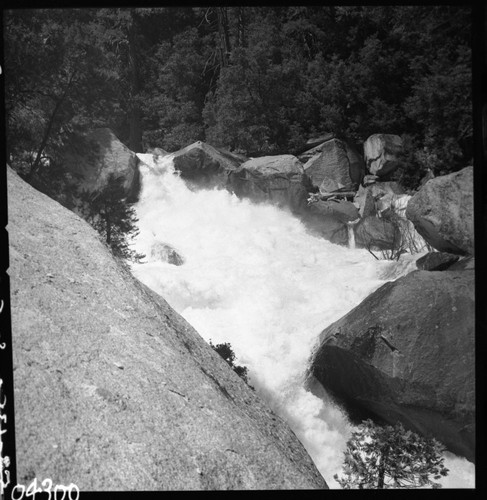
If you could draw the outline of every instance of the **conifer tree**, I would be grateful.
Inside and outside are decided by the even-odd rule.
[[[443,463],[444,459],[442,455],[444,448],[439,442],[434,439],[426,438],[404,428],[400,423],[393,426],[380,426],[375,424],[370,420],[366,420],[353,432],[346,449],[342,477],[334,476],[335,480],[345,489],[380,489],[401,488],[408,489],[429,486],[436,488],[441,488],[440,484],[434,481],[448,475],[448,470]]]
[[[87,219],[93,226],[104,238],[107,244],[115,255],[126,259],[139,260],[145,256],[137,253],[129,247],[129,240],[134,238],[139,232],[137,226],[138,219],[136,217],[134,208],[126,200],[126,194],[123,185],[123,179],[111,173],[108,178],[106,187],[102,191],[89,194],[83,193],[82,198],[88,206],[88,210]]]

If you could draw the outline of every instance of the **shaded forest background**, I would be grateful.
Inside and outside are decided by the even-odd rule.
[[[408,157],[400,179],[405,186],[415,188],[428,168],[437,176],[458,170],[472,163],[472,124],[471,9],[459,6],[293,6],[284,7],[179,7],[99,9],[50,9],[4,11],[6,141],[8,161],[27,179],[44,168],[54,175],[64,147],[74,143],[83,148],[83,132],[98,127],[109,127],[135,153],[158,147],[171,152],[198,140],[250,156],[301,152],[308,138],[328,132],[352,141],[359,149],[371,133],[399,134],[403,139]]]

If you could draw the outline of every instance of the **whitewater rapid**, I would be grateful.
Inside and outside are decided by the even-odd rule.
[[[302,223],[288,212],[267,204],[257,204],[241,199],[223,189],[198,189],[189,187],[174,171],[171,155],[160,157],[140,154],[141,197],[135,206],[140,233],[134,241],[134,250],[147,256],[141,262],[132,264],[132,271],[135,276],[166,299],[204,338],[214,344],[229,342],[236,354],[235,362],[248,368],[249,382],[274,411],[287,421],[310,455],[331,488],[339,487],[332,475],[340,473],[346,443],[352,428],[345,414],[330,401],[325,402],[303,389],[303,380],[309,357],[321,331],[361,302],[365,297],[385,282],[398,278],[415,268],[415,258],[406,255],[399,262],[377,261],[367,250],[346,248],[309,234]],[[446,463],[451,472],[443,483],[445,487],[473,487],[473,465],[465,460],[448,455]],[[183,265],[174,265],[165,260],[168,245],[183,258]]]

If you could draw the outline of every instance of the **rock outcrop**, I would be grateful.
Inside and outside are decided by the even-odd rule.
[[[109,128],[100,128],[88,133],[84,139],[86,147],[81,148],[78,143],[67,146],[63,153],[63,164],[66,171],[72,175],[75,186],[89,192],[100,191],[107,185],[108,177],[112,174],[117,178],[122,178],[125,190],[129,199],[135,199],[138,194],[140,184],[137,166],[137,156],[119,140]]]
[[[366,216],[359,221],[354,228],[356,245],[361,248],[367,248],[371,250],[397,250],[401,244],[402,238],[400,226],[384,218],[380,218],[373,216]]]
[[[473,194],[473,167],[468,167],[457,172],[431,179],[410,199],[406,211],[407,218],[412,221],[417,231],[431,246],[440,251],[461,255],[474,255],[474,217]]]
[[[85,221],[25,183],[9,168],[8,175],[8,207],[9,219],[11,306],[14,376],[17,477],[19,483],[28,484],[34,477],[40,482],[49,477],[56,484],[76,484],[81,491],[154,490],[284,489],[323,488],[328,487],[303,447],[285,422],[273,413],[230,367],[166,301],[136,280],[125,266],[116,260],[94,230]]]
[[[459,260],[459,256],[443,252],[429,252],[420,258],[416,261],[416,265],[419,270],[437,271],[441,271],[450,268],[453,264]]]
[[[354,198],[354,203],[358,208],[361,217],[374,216],[381,212],[383,212],[389,208],[405,194],[404,190],[400,186],[397,182],[375,182],[365,186],[360,186]]]
[[[325,329],[320,336],[320,342],[312,357],[308,375],[308,387],[312,389],[321,385],[341,402],[357,422],[370,417],[380,422],[393,424],[399,421],[409,428],[424,435],[433,436],[446,445],[448,449],[471,460],[475,461],[475,398],[474,271],[447,271],[440,272],[415,271],[393,282],[386,283],[345,316]]]
[[[172,154],[175,169],[181,172],[182,177],[203,186],[214,185],[226,186],[227,178],[229,173],[234,171],[247,159],[240,156],[221,150],[201,141],[198,141]]]
[[[312,155],[309,160],[305,163],[304,168],[307,175],[311,178],[313,185],[318,186],[321,192],[328,192],[340,189],[357,189],[361,182],[364,176],[365,168],[363,160],[356,150],[352,146],[346,142],[336,138],[332,138],[302,155],[301,157]]]
[[[401,156],[403,152],[403,143],[401,137],[393,134],[375,134],[368,137],[364,144],[364,157],[368,172],[379,177],[386,177],[397,169],[401,164]]]
[[[349,241],[348,229],[345,221],[340,219],[334,214],[329,211],[326,205],[323,205],[324,202],[317,202],[310,205],[303,219],[306,226],[311,232],[333,243],[343,245],[347,245]]]
[[[301,163],[294,155],[278,155],[253,158],[244,163],[236,170],[230,172],[228,179],[228,186],[238,197],[245,197],[257,202],[268,201],[282,207],[288,207],[292,212],[299,213],[305,211],[307,206],[308,190],[311,186],[308,178],[305,174]]]
[[[165,243],[159,242],[151,246],[150,256],[146,256],[149,261],[155,262],[159,262],[163,261],[177,266],[183,265],[184,261],[183,257],[171,246]]]

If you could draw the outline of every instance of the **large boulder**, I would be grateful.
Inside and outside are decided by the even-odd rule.
[[[385,218],[381,218],[373,216],[366,216],[359,221],[354,228],[356,245],[361,248],[367,248],[370,250],[398,250],[402,240],[400,228],[399,224]]]
[[[231,172],[228,177],[228,186],[237,196],[249,198],[256,202],[269,201],[283,207],[287,207],[296,213],[301,213],[306,210],[307,206],[308,191],[311,187],[309,180],[305,174],[301,163],[294,155],[278,155],[253,158],[242,164],[238,169]]]
[[[363,160],[356,150],[349,143],[336,138],[332,138],[310,150],[307,154],[313,153],[309,160],[305,163],[304,168],[307,175],[311,178],[313,185],[319,187],[321,192],[330,192],[338,189],[351,190],[357,189],[361,182],[365,172],[365,168]]]
[[[309,206],[308,210],[303,219],[306,226],[312,233],[333,243],[341,245],[348,245],[349,241],[349,236],[347,224],[340,220],[319,203],[314,203]]]
[[[235,171],[247,159],[239,155],[233,154],[227,151],[221,150],[201,141],[198,141],[172,154],[175,169],[181,172],[182,177],[203,186],[214,185],[226,186],[227,178],[229,173]]]
[[[299,154],[297,154],[298,159],[303,163],[305,163],[313,156],[317,153],[321,151],[320,147],[326,142],[336,137],[334,133],[325,133],[317,136],[310,137],[299,151]]]
[[[474,255],[474,217],[473,194],[473,167],[468,167],[457,172],[431,179],[410,199],[406,211],[406,216],[414,225],[417,231],[431,246],[440,251],[461,255]]]
[[[302,217],[304,222],[308,228],[318,235],[336,244],[349,245],[349,224],[358,220],[359,216],[358,210],[354,204],[348,201],[325,201],[319,200],[311,203]]]
[[[440,271],[448,269],[456,262],[459,260],[459,256],[451,254],[444,252],[429,252],[421,257],[416,261],[416,266],[419,270],[436,271]]]
[[[387,181],[389,182],[375,182],[365,186],[360,186],[354,197],[353,202],[358,208],[361,217],[365,217],[375,215],[379,212],[383,212],[397,204],[401,197],[405,195],[403,188],[396,182]]]
[[[83,491],[150,490],[307,489],[327,487],[304,448],[291,430],[167,302],[135,279],[126,267],[116,260],[94,230],[82,219],[25,183],[8,169],[8,194],[12,339],[14,378],[17,482],[28,485],[34,477],[40,482],[49,477],[54,484],[75,484]]]
[[[403,143],[401,137],[393,134],[373,134],[364,142],[364,156],[368,172],[371,174],[381,177],[387,176],[396,170],[402,163],[401,157],[403,152]]]
[[[319,344],[312,356],[307,379],[308,387],[318,394],[321,386],[331,393],[348,411],[353,421],[359,422],[370,417],[381,423],[401,422],[407,427],[424,435],[432,436],[444,443],[449,450],[473,461],[475,457],[475,404],[474,271],[415,271],[393,282],[386,283],[346,315],[325,329],[320,336]]]
[[[118,178],[122,178],[125,191],[129,199],[135,199],[138,194],[140,184],[137,166],[137,156],[119,140],[109,128],[99,128],[88,133],[83,137],[78,137],[66,146],[63,152],[63,166],[73,179],[73,184],[81,190],[91,192],[100,191],[107,186],[108,179],[111,174]]]

